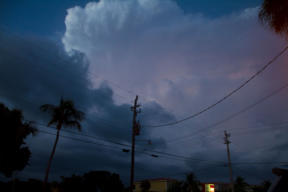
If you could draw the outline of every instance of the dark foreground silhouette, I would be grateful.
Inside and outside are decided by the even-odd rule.
[[[50,192],[80,192],[78,191],[85,192],[120,192],[124,191],[124,187],[122,183],[118,174],[107,172],[109,171],[91,171],[81,176],[79,175],[73,175],[70,177],[61,177],[61,182],[53,182],[47,184],[47,191]],[[5,191],[21,192],[25,191],[34,192],[41,192],[43,185],[43,181],[34,179],[30,179],[26,181],[21,181],[17,179],[12,181],[6,182],[0,182],[0,192]]]
[[[0,137],[0,174],[2,174],[6,177],[11,177],[14,172],[23,170],[28,163],[31,155],[30,149],[26,145],[24,141],[27,136],[31,134],[35,134],[37,130],[33,126],[31,122],[25,122],[23,118],[22,111],[17,109],[10,109],[4,105],[5,104],[0,103],[0,128],[1,132]]]

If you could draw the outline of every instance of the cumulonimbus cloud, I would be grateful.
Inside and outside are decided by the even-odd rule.
[[[258,22],[258,7],[246,9],[232,14],[214,18],[210,18],[200,14],[186,13],[172,0],[163,1],[159,0],[104,0],[89,3],[84,7],[74,7],[69,9],[65,20],[66,28],[62,41],[68,52],[75,50],[82,52],[87,56],[90,62],[89,71],[94,74],[118,83],[124,88],[131,89],[140,94],[140,98],[144,97],[153,98],[176,114],[180,118],[199,110],[216,100],[251,76],[251,74],[265,64],[281,50],[284,45],[285,41],[268,30]],[[179,135],[191,134],[191,130],[197,133],[200,129],[230,114],[267,93],[286,80],[284,62],[287,57],[278,60],[279,66],[266,73],[231,99],[207,115],[196,120],[184,123],[185,126],[167,128],[153,131],[154,135],[162,135],[166,138],[172,138]],[[287,108],[282,98],[262,107],[222,127],[223,129],[239,126],[247,127],[252,123],[281,121],[282,116],[278,110]],[[191,149],[171,146],[180,152],[187,153]],[[264,133],[261,137],[257,138],[262,144],[270,135]],[[203,150],[199,142],[194,152]],[[95,85],[97,80],[93,75],[89,76]],[[262,109],[266,107],[275,112],[269,112]],[[194,141],[199,141],[203,137],[199,137]],[[243,147],[250,145],[248,141]],[[276,109],[271,106],[281,106]]]
[[[238,13],[211,19],[199,14],[185,14],[174,1],[148,0],[125,0],[121,1],[111,0],[88,3],[84,8],[78,6],[68,9],[65,21],[66,31],[62,40],[67,51],[76,50],[85,53],[90,61],[91,79],[97,84],[97,76],[117,82],[125,88],[134,90],[149,98],[155,98],[165,106],[176,111],[180,114],[183,108],[191,108],[185,104],[180,106],[178,100],[188,101],[192,98],[196,100],[203,99],[203,95],[212,88],[206,84],[222,83],[223,88],[232,86],[222,81],[237,83],[250,75],[260,63],[265,61],[262,55],[272,55],[271,50],[281,47],[279,38],[273,35],[259,24],[257,18],[258,8],[248,8]],[[175,85],[178,89],[175,95]],[[193,106],[198,105],[197,101]],[[218,95],[217,90],[214,95]]]

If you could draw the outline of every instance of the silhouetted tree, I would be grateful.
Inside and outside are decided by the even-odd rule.
[[[260,184],[262,185],[255,186],[253,187],[253,191],[256,192],[267,192],[270,186],[271,186],[271,182],[269,181],[264,181]]]
[[[31,122],[23,122],[23,116],[21,111],[16,109],[11,110],[4,105],[0,103],[0,128],[1,132],[0,137],[0,172],[4,174],[7,177],[11,177],[12,173],[17,170],[19,171],[23,170],[28,163],[31,155],[29,148],[25,144],[24,139],[30,134],[34,135],[36,132],[36,128],[33,127]]]
[[[140,187],[142,192],[149,192],[149,190],[151,186],[150,182],[147,180],[145,180],[141,182]]]
[[[81,191],[90,192],[107,192],[116,191],[120,191],[124,190],[123,185],[118,174],[112,173],[112,174],[106,171],[91,171],[91,172],[84,174],[83,178],[84,180],[84,189]]]
[[[268,191],[269,187],[271,186],[271,182],[266,180],[265,181],[264,180],[262,184],[263,188],[263,192],[264,190],[265,192]]]
[[[181,192],[185,190],[181,188],[183,188],[183,183],[178,181],[177,181],[173,183],[168,186],[168,191],[166,192]]]
[[[199,186],[200,182],[197,180],[196,176],[192,173],[191,173],[186,176],[186,180],[183,185],[183,191],[188,192],[200,192]]]
[[[125,190],[118,174],[107,172],[109,171],[93,171],[80,175],[73,175],[70,177],[61,177],[61,182],[55,182],[49,183],[49,188],[45,191],[52,192],[80,192],[78,191],[85,192],[124,192]],[[0,180],[0,191],[2,192],[11,191],[12,185],[15,185],[15,192],[21,192],[25,191],[34,192],[40,192],[43,187],[43,182],[39,180],[31,179],[24,181],[19,180],[15,178],[15,181],[1,182]]]
[[[275,32],[281,34],[285,34],[288,38],[288,1],[286,0],[264,0],[260,11],[259,13],[259,17],[262,22],[265,23],[269,24],[269,25]]]
[[[235,181],[234,184],[234,186],[235,192],[245,192],[247,191],[247,187],[249,186],[245,181],[243,177],[238,176]]]
[[[55,153],[57,144],[59,139],[60,129],[61,131],[62,126],[67,127],[76,127],[80,132],[81,130],[81,126],[80,121],[82,121],[84,117],[84,113],[76,109],[75,109],[73,101],[69,100],[65,100],[61,98],[59,105],[57,106],[49,104],[42,105],[40,108],[42,111],[47,112],[51,114],[51,119],[48,124],[48,126],[55,124],[56,124],[56,126],[57,132],[56,137],[48,163],[45,174],[44,183],[44,190],[45,188],[47,183],[52,160]]]
[[[5,182],[0,182],[0,191],[6,192],[10,192],[13,185],[14,185],[14,189],[12,189],[12,192],[41,192],[42,186],[43,186],[43,182],[40,180],[33,179],[29,179],[26,181],[22,181],[18,179],[14,179],[16,180]],[[49,190],[49,192],[53,192],[51,191]],[[52,191],[55,192],[57,191]]]
[[[73,177],[61,177],[62,180],[60,184],[59,183],[59,188],[60,188],[59,192],[76,192],[83,191],[84,185],[83,187],[84,180],[83,182],[83,177],[74,175],[71,176]]]

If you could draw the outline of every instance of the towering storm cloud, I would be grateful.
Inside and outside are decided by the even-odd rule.
[[[53,179],[58,179],[60,175],[69,175],[74,171],[78,173],[91,170],[91,168],[113,170],[122,174],[124,178],[129,174],[122,169],[128,169],[130,156],[122,152],[122,148],[105,141],[113,141],[123,143],[129,146],[131,135],[132,112],[130,110],[130,103],[122,104],[116,104],[113,99],[113,90],[104,82],[99,82],[100,88],[93,88],[90,81],[87,77],[89,63],[83,54],[75,52],[70,56],[66,54],[62,47],[50,40],[42,38],[34,38],[16,35],[11,35],[1,32],[0,37],[2,43],[0,46],[1,51],[0,56],[0,71],[1,79],[0,83],[1,93],[0,97],[2,101],[11,108],[16,108],[22,110],[24,114],[25,120],[35,122],[35,126],[39,128],[40,132],[36,137],[29,139],[28,143],[31,147],[32,157],[29,167],[22,174],[27,177],[41,177],[42,171],[45,167],[54,137],[46,134],[40,130],[49,131],[53,134],[53,130],[43,127],[48,121],[49,117],[42,114],[39,108],[42,104],[48,103],[57,105],[61,97],[73,100],[77,108],[85,113],[86,117],[83,123],[83,134],[101,138],[95,141],[101,146],[90,145],[65,138],[60,138],[60,144],[55,157],[54,175]],[[158,104],[154,102],[150,102],[142,108],[149,113],[157,114],[150,118],[156,120],[165,120],[174,119],[173,115],[168,113]],[[149,130],[142,130],[141,135],[143,139],[150,139],[157,144],[157,148],[165,148],[165,141],[159,137],[152,135]],[[64,163],[70,158],[75,160],[68,164]],[[82,159],[72,158],[76,155],[81,155]],[[78,168],[75,170],[70,169],[77,164]],[[95,150],[101,150],[95,154],[91,151]],[[115,146],[116,152],[110,151]],[[108,145],[108,152],[106,147],[101,144]],[[148,146],[149,149],[156,147]],[[87,140],[86,138],[77,138]]]
[[[180,119],[199,110],[223,97],[226,93],[239,85],[277,54],[284,47],[285,42],[282,38],[275,35],[259,23],[257,15],[259,7],[249,8],[227,15],[212,18],[196,13],[185,13],[175,1],[126,0],[122,1],[108,0],[103,0],[99,2],[92,2],[83,7],[78,6],[68,9],[65,21],[66,30],[62,40],[67,52],[80,51],[86,55],[91,64],[88,69],[98,76],[89,76],[94,86],[98,87],[97,78],[109,79],[117,82],[126,88],[133,90],[148,100],[155,100]],[[195,134],[190,140],[187,139],[177,144],[172,142],[169,149],[196,156],[204,150],[212,150],[211,146],[223,150],[222,137],[224,129],[236,130],[237,129],[250,130],[258,126],[268,126],[276,122],[283,122],[286,118],[280,113],[288,107],[283,101],[283,93],[278,100],[265,103],[234,119],[212,129],[204,128],[238,111],[276,89],[287,81],[286,74],[287,69],[284,65],[287,55],[277,60],[277,64],[270,69],[226,102],[196,119],[171,127],[151,129],[153,135],[163,136],[167,142],[178,137]],[[241,145],[236,160],[263,159],[268,151],[248,154],[241,154],[241,150],[246,149],[250,145],[255,145],[265,142],[270,132],[261,132],[261,136],[257,137],[257,142],[252,139],[243,143],[244,136],[235,132],[235,142]],[[195,143],[195,148],[186,148],[181,146]],[[157,123],[145,118],[150,124]],[[270,108],[269,112],[263,111],[264,108]],[[274,151],[272,156],[274,157],[278,154]],[[249,137],[255,137],[254,133]],[[211,154],[217,156],[217,152]],[[207,140],[212,141],[212,145]],[[223,161],[226,156],[222,156]]]

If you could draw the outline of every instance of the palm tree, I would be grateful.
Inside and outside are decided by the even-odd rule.
[[[59,139],[59,134],[62,127],[62,126],[67,127],[76,127],[81,132],[81,128],[80,121],[82,121],[84,117],[84,113],[75,109],[73,101],[69,100],[65,100],[61,98],[59,105],[57,106],[49,104],[45,104],[40,107],[41,111],[47,112],[51,114],[51,119],[48,124],[48,126],[55,124],[56,126],[57,132],[56,137],[48,163],[46,170],[44,181],[44,191],[48,180],[49,172],[51,165],[52,160],[55,153],[57,144]]]
[[[259,14],[259,19],[264,23],[266,23],[277,33],[286,35],[288,38],[288,1],[286,0],[264,0],[260,11]]]

